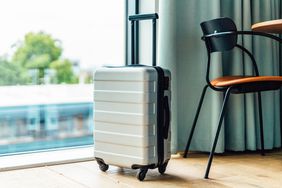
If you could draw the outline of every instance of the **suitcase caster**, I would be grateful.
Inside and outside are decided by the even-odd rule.
[[[99,164],[99,167],[101,171],[106,172],[108,170],[109,166],[110,165],[104,164]]]
[[[97,162],[99,166],[99,169],[104,172],[106,172],[108,170],[109,166],[110,165],[105,164],[102,160],[97,159]]]
[[[137,174],[137,176],[138,180],[143,181],[145,179],[146,175],[146,174],[148,171],[148,169],[146,168],[141,168]]]
[[[160,174],[164,174],[165,173],[168,162],[163,163],[160,167],[159,165],[158,170]]]

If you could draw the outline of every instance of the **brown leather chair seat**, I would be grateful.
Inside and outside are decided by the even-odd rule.
[[[273,83],[271,82],[275,83],[279,82],[281,85],[282,81],[282,76],[223,76],[225,77],[220,77],[215,79],[211,81],[211,84],[215,87],[227,87],[235,85],[246,84],[258,83],[262,82],[264,83],[266,82]]]

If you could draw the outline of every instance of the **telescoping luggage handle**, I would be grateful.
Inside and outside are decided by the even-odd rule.
[[[155,66],[156,66],[156,19],[158,19],[158,14],[156,13],[152,13],[154,14],[141,14],[133,15],[129,16],[129,21],[131,21],[131,59],[131,63],[132,65],[137,64],[137,58],[138,58],[135,53],[135,49],[136,51],[138,49],[135,42],[135,22],[137,22],[143,20],[152,20],[152,41],[152,65]]]

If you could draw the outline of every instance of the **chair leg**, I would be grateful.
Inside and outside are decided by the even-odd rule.
[[[203,101],[206,91],[208,87],[208,85],[206,85],[203,89],[199,103],[194,119],[190,133],[186,146],[184,154],[184,156],[182,157],[186,158],[188,153],[188,152],[191,142],[193,135],[196,125],[197,120],[202,106]]]
[[[262,108],[261,96],[261,92],[258,92],[258,99],[259,109],[259,113],[260,129],[260,133],[261,149],[261,155],[265,156],[263,155],[265,155],[264,148],[264,138],[263,123]]]
[[[231,87],[226,91],[223,103],[220,115],[218,126],[214,140],[211,152],[210,152],[208,164],[206,169],[205,176],[205,177],[203,178],[208,179],[208,177],[211,165],[213,158],[214,153],[217,143],[218,139],[222,124],[223,119],[225,114],[227,101],[228,101],[231,91],[232,88]]]

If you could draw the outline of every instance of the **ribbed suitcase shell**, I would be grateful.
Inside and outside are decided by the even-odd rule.
[[[96,71],[94,77],[94,157],[103,159],[106,164],[112,164],[117,166],[130,168],[134,165],[149,165],[158,163],[157,132],[157,102],[158,98],[157,91],[158,78],[157,71],[152,67],[124,67],[120,68],[103,68]],[[170,129],[168,139],[164,140],[164,161],[169,160],[171,155],[170,148]],[[169,90],[165,91],[165,95],[169,97],[169,106],[170,104],[170,85]],[[168,76],[170,81],[170,71],[164,70],[165,76]]]

